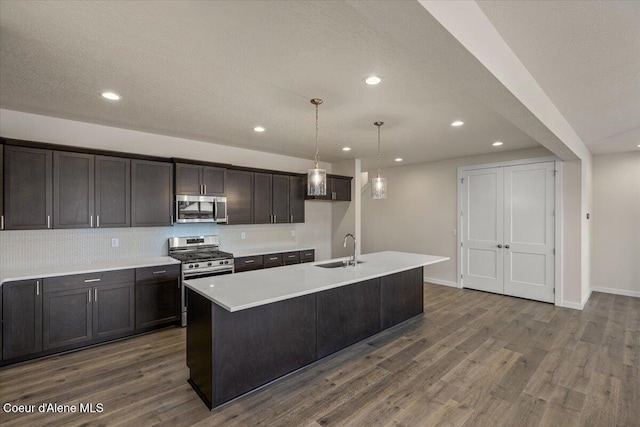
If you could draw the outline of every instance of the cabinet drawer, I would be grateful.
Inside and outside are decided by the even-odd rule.
[[[286,252],[282,254],[283,260],[283,264],[285,265],[296,264],[300,263],[300,254],[297,250],[293,252]]]
[[[276,253],[274,254],[270,254],[264,255],[264,268],[277,267],[282,266],[283,264],[283,260],[282,253]]]
[[[236,258],[234,261],[235,272],[249,271],[263,268],[264,265],[263,260],[263,254],[258,256],[252,256]]]
[[[93,286],[108,285],[129,282],[133,282],[135,277],[133,268],[132,269],[122,270],[107,271],[74,275],[60,276],[43,279],[43,292],[47,293],[66,290],[80,286]]]
[[[315,261],[315,250],[311,249],[312,250],[306,250],[300,251],[300,262],[302,263],[311,262]]]
[[[167,265],[163,265],[135,269],[136,281],[153,280],[161,280],[167,278],[176,277],[180,276],[180,264],[171,264]]]

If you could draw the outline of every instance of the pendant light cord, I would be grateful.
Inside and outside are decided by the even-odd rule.
[[[385,122],[378,121],[373,123],[376,125],[378,129],[378,153],[377,151],[378,156],[377,173],[377,177],[380,178],[381,176],[382,169],[381,156],[381,151],[380,146],[381,144],[380,139],[381,141],[380,134],[380,128],[384,123]]]
[[[316,143],[315,162],[315,168],[319,168],[319,149],[318,128],[318,103],[315,103],[315,111],[316,109],[315,116],[315,121],[316,125],[315,130],[316,131],[315,138]]]

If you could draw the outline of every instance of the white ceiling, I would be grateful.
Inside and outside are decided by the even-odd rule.
[[[620,152],[634,150],[640,142],[640,1],[608,1],[480,1],[478,5],[513,51],[591,151],[595,153]]]
[[[514,101],[502,93],[502,112],[494,98],[490,104],[470,88],[486,86],[493,76],[478,71],[473,57],[416,2],[300,1],[126,2],[0,1],[0,108],[9,109],[308,158],[314,155],[314,108],[308,101],[315,96],[325,99],[320,109],[321,160],[332,161],[359,157],[369,168],[375,159],[376,129],[372,122],[382,119],[382,143],[385,166],[392,166],[394,157],[403,157],[406,164],[493,152],[492,141],[504,141],[503,151],[539,145],[534,138],[505,118],[504,108]],[[613,105],[627,111],[638,104],[619,102],[628,92],[601,90],[609,102],[599,110],[585,108],[571,116],[572,106],[585,104],[578,84],[563,96],[548,88],[546,77],[553,81],[553,70],[533,71],[534,76],[584,141],[593,142],[633,128],[633,118],[607,121],[607,126],[594,124]],[[518,47],[508,34],[502,35],[528,68],[545,61],[529,59],[524,52],[541,48],[531,43]],[[114,90],[124,97],[118,104],[102,100],[99,91]],[[372,72],[384,78],[378,87],[368,87],[362,82]],[[493,9],[519,10],[510,3],[486,6]],[[449,124],[460,117],[466,126],[453,129]],[[260,135],[251,130],[258,124],[268,129]],[[340,150],[345,144],[353,148],[348,154]],[[579,127],[583,123],[599,131]],[[492,21],[503,22],[486,12]],[[572,47],[582,42],[571,39]],[[455,59],[464,54],[466,62]]]

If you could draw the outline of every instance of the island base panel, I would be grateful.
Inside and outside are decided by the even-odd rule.
[[[381,328],[384,330],[418,315],[424,312],[423,295],[424,291],[423,286],[423,268],[417,268],[411,270],[381,277],[381,316],[380,314]]]

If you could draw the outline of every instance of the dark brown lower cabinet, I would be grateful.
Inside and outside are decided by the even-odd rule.
[[[283,262],[282,253],[275,253],[273,254],[267,254],[263,256],[264,262],[263,261],[264,268],[266,268],[279,267],[283,265]]]
[[[296,264],[300,263],[300,256],[299,251],[294,251],[290,252],[286,252],[282,254],[283,262],[284,265],[289,265]]]
[[[189,303],[187,327],[187,365],[190,371],[189,382],[209,408],[213,409],[278,378],[381,331],[395,324],[420,314],[423,310],[422,289],[423,284],[422,267],[408,271],[239,311],[230,312],[191,289],[187,289]]]
[[[133,280],[123,283],[111,284],[94,288],[93,319],[93,337],[98,340],[107,339],[117,335],[133,332],[135,328],[135,284]]]
[[[259,255],[257,256],[251,256],[235,258],[234,261],[234,272],[238,273],[241,272],[261,269],[264,268],[264,255]]]
[[[381,328],[385,329],[402,322],[423,312],[423,269],[419,268],[382,277],[381,280]]]
[[[2,355],[4,360],[36,353],[42,351],[42,280],[38,279],[3,283],[1,288],[2,296]]]
[[[318,358],[324,357],[350,345],[360,341],[380,331],[380,279],[378,278],[317,293],[317,354]]]
[[[48,278],[44,279],[43,320],[43,351],[63,347],[72,348],[125,335],[134,331],[134,270],[130,269]]]
[[[135,325],[136,330],[144,330],[155,327],[174,323],[179,321],[181,312],[180,301],[180,264],[136,269],[135,298],[135,310],[136,314]]]

